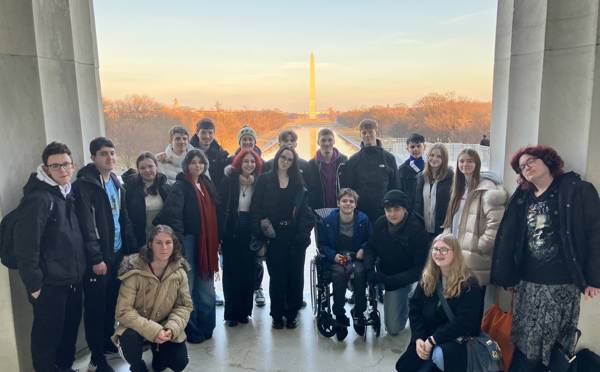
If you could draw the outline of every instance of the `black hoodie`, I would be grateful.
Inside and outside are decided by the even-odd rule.
[[[94,164],[90,163],[81,169],[77,175],[77,179],[73,185],[77,208],[77,212],[82,230],[89,265],[95,265],[101,262],[115,264],[114,240],[115,230],[110,202],[102,184],[100,173]],[[125,194],[121,183],[115,174],[111,172],[110,176],[120,192],[120,206],[119,221],[121,229],[122,247],[122,254],[128,254],[137,253],[138,247],[127,212],[125,200]]]
[[[18,218],[14,231],[16,241],[18,245],[16,255],[19,273],[29,294],[35,292],[45,285],[67,286],[80,284],[86,268],[86,261],[82,235],[75,210],[75,203],[71,192],[65,198],[58,186],[52,186],[38,179],[33,172],[24,188],[24,197],[18,211]]]

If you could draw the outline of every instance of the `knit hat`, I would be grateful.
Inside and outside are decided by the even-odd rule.
[[[249,135],[253,137],[256,143],[256,131],[253,129],[247,124],[245,124],[240,130],[238,133],[237,138],[239,144],[240,142],[242,137],[246,135]]]
[[[408,196],[403,191],[395,189],[389,191],[384,195],[383,202],[384,207],[389,207],[398,206],[402,207],[406,209],[410,209],[410,204]]]

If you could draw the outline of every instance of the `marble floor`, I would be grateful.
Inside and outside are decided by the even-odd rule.
[[[311,311],[308,272],[308,265],[315,252],[313,245],[307,250],[305,290],[304,298],[308,302],[308,306],[300,312],[300,322],[297,329],[272,330],[269,312],[268,289],[268,276],[265,275],[264,285],[267,305],[261,308],[255,306],[250,323],[231,328],[223,323],[223,307],[217,307],[217,325],[212,339],[199,344],[188,344],[190,362],[186,370],[193,371],[329,371],[393,371],[396,361],[405,348],[411,333],[408,328],[395,337],[387,335],[383,326],[380,337],[376,339],[371,328],[367,328],[367,337],[366,341],[357,335],[351,327],[345,341],[338,342],[335,336],[329,339],[320,335]],[[108,360],[117,372],[129,371],[127,363],[116,357]],[[86,370],[90,355],[79,356],[74,367],[82,371]],[[144,356],[150,366],[151,355],[148,351]],[[379,303],[379,309],[383,317],[383,306]],[[348,313],[351,305],[345,305]],[[216,283],[219,291],[221,283]]]

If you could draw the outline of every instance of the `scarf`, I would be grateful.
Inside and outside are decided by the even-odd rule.
[[[408,160],[406,161],[413,170],[417,173],[423,171],[425,164],[423,157],[421,157],[418,159],[414,158],[411,154]]]
[[[430,233],[434,233],[436,228],[435,223],[435,216],[436,198],[437,188],[438,182],[436,181],[432,184],[426,179],[424,179],[423,196],[423,214],[426,230],[426,231]]]
[[[208,279],[212,278],[215,272],[218,272],[218,245],[219,247],[217,221],[215,204],[204,182],[195,180],[188,176],[188,181],[192,183],[195,192],[199,210],[201,211],[200,232],[197,243],[198,247],[197,264],[199,276],[204,279]]]
[[[71,189],[71,185],[72,184],[68,183],[65,185],[60,185],[55,182],[44,170],[42,164],[40,164],[37,169],[37,173],[36,178],[41,181],[46,183],[51,186],[58,186],[59,189],[64,198],[70,193]]]
[[[320,151],[317,151],[316,155],[316,159],[320,166],[320,173],[323,192],[323,197],[324,207],[329,208],[335,208],[337,205],[337,193],[336,176],[337,174],[336,163],[339,156],[339,151],[334,147],[332,157],[329,163],[326,163]]]

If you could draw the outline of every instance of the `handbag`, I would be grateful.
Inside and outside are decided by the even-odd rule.
[[[576,346],[582,333],[579,329],[575,329],[575,342],[572,350],[567,351],[557,341],[551,351],[549,369],[552,372],[567,372],[571,371],[572,364],[575,360],[577,356],[574,352]]]
[[[512,361],[515,346],[514,345],[511,338],[513,311],[512,298],[511,300],[511,304],[508,312],[503,311],[499,304],[499,297],[500,289],[498,289],[496,295],[496,303],[489,308],[485,313],[483,318],[481,327],[482,331],[486,333],[499,344],[502,354],[503,363],[505,370],[509,370],[510,365]]]
[[[462,337],[460,342],[466,343],[467,355],[467,372],[494,372],[503,371],[502,353],[498,343],[491,338],[487,333],[481,332],[477,337]],[[436,291],[441,302],[446,315],[451,322],[456,318],[442,292],[442,284],[440,280],[436,286]]]

